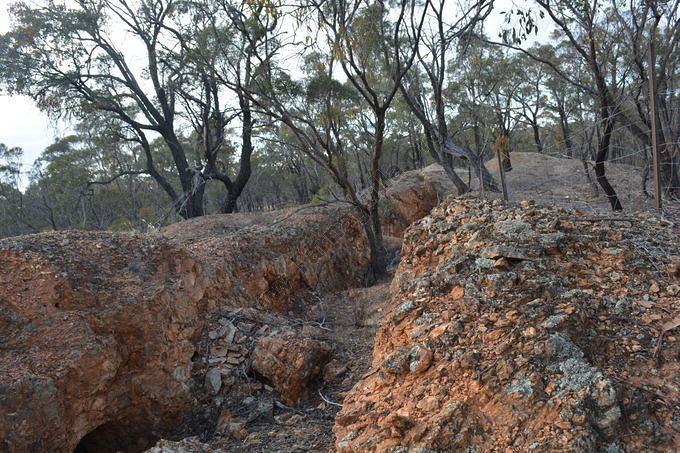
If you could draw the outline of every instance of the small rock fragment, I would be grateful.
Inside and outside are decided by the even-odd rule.
[[[208,392],[212,395],[217,395],[222,385],[221,373],[219,369],[215,368],[209,370],[206,374],[205,379],[205,385]]]

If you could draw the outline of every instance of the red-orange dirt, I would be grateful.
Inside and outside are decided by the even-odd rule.
[[[188,422],[195,401],[191,393],[191,360],[201,324],[199,319],[205,308],[203,295],[206,284],[200,264],[184,251],[157,237],[106,233],[60,232],[0,240],[0,450],[12,452],[33,451],[72,451],[85,435],[97,429],[99,441],[81,443],[97,451],[108,451],[101,439],[115,439],[119,448],[136,450],[153,441],[155,432],[170,432],[177,425]]]
[[[210,420],[224,401],[235,400],[252,390],[251,354],[257,342],[267,335],[259,322],[256,332],[237,310],[251,309],[251,318],[299,336],[304,327],[296,319],[315,295],[356,285],[369,262],[364,231],[352,207],[338,203],[327,207],[310,206],[262,214],[210,216],[173,225],[158,234],[125,234],[86,232],[56,232],[0,240],[0,451],[29,451],[141,451],[162,437],[210,431],[216,427]],[[446,179],[429,180],[424,171],[403,174],[390,184],[382,207],[390,234],[397,235],[418,216],[425,215],[448,189]],[[273,374],[260,367],[256,372],[277,382],[280,377],[289,387],[278,387],[284,393],[294,386],[296,394],[287,395],[293,401],[309,393],[305,386],[318,377],[319,371],[283,367]],[[239,331],[209,337],[224,313],[230,314]],[[324,354],[308,362],[321,368],[329,358]],[[297,356],[307,357],[303,347]],[[283,314],[268,317],[271,311]]]
[[[680,309],[680,270],[679,229],[645,213],[599,220],[554,208],[539,208],[527,202],[522,206],[469,198],[445,202],[406,232],[400,265],[392,285],[392,302],[376,337],[372,367],[347,395],[335,422],[336,446],[339,451],[467,451],[676,451],[680,441],[680,379],[678,329]]]

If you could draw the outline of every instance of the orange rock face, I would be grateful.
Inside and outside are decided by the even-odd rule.
[[[643,214],[613,224],[556,209],[540,209],[528,203],[518,206],[465,198],[442,204],[406,232],[400,265],[392,285],[393,303],[376,337],[372,371],[356,384],[346,398],[334,426],[338,451],[392,451],[397,448],[445,451],[601,451],[671,451],[679,444],[676,406],[679,394],[677,333],[662,332],[674,324],[662,323],[679,315],[680,301],[668,290],[649,293],[651,281],[666,289],[677,277],[665,272],[676,258],[678,229]],[[655,254],[657,243],[676,248]]]
[[[200,265],[186,253],[155,237],[147,236],[71,232],[35,235],[0,241],[0,330],[2,334],[0,356],[0,451],[72,451],[85,434],[97,429],[114,437],[119,433],[141,433],[136,438],[143,444],[179,425],[174,419],[185,417],[192,408],[190,369],[195,339],[200,327],[199,316],[205,283]],[[124,441],[116,445],[137,449],[149,445],[125,445]],[[91,445],[98,451],[107,451],[107,446]]]
[[[189,220],[172,225],[163,231],[163,235],[179,246],[185,246],[205,265],[210,274],[211,285],[206,296],[222,305],[237,307],[255,307],[284,313],[299,304],[301,295],[312,288],[321,292],[343,288],[356,283],[357,273],[369,263],[368,247],[360,222],[349,209],[311,206],[301,211],[288,210],[252,215],[253,220],[239,225],[237,219],[222,215]],[[249,213],[235,216],[250,217]]]
[[[362,225],[354,208],[339,203],[331,206],[306,206],[271,212],[207,216],[174,224],[164,229],[162,234],[180,247],[186,247],[209,269],[211,284],[207,296],[223,305],[257,307],[281,312],[285,312],[299,305],[300,297],[309,290],[325,292],[343,289],[360,282],[358,276],[369,264],[368,245]],[[381,201],[383,227],[385,236],[400,237],[407,226],[426,215],[445,195],[454,189],[441,168],[433,165],[422,170],[407,172],[390,181]]]
[[[352,209],[343,206],[306,207],[269,213],[210,216],[173,225],[157,235],[68,232],[39,234],[0,241],[0,451],[72,451],[77,446],[102,453],[110,450],[141,451],[160,437],[196,432],[192,412],[203,408],[207,388],[212,395],[225,388],[216,372],[196,367],[205,351],[196,351],[197,338],[206,338],[206,321],[222,308],[253,307],[264,312],[300,309],[300,300],[309,289],[321,292],[353,286],[369,261],[363,230]],[[304,384],[317,377],[328,353],[324,346],[306,340],[288,345],[274,354],[275,339],[262,349],[262,364],[282,353],[289,362],[282,369],[272,365],[261,368],[291,402],[304,396]],[[411,195],[399,198],[402,190],[423,194],[429,204],[438,199],[441,186],[428,183],[426,178],[410,176],[392,191],[393,205],[406,214],[390,221],[402,230],[415,216],[424,214],[421,200]],[[225,352],[214,360],[243,365],[248,352],[239,343],[238,350]]]

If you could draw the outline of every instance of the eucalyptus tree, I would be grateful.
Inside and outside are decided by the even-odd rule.
[[[517,112],[518,108],[516,100],[526,79],[519,60],[510,55],[502,48],[493,47],[488,50],[488,58],[493,64],[491,71],[486,72],[494,88],[489,96],[491,109],[495,119],[496,138],[494,146],[502,156],[502,163],[505,171],[512,171],[511,159],[512,137],[521,120]],[[497,71],[496,67],[503,67],[504,71]]]
[[[496,58],[490,53],[493,49],[484,45],[479,39],[471,39],[466,44],[465,55],[456,66],[451,66],[452,79],[456,81],[450,85],[447,91],[449,101],[456,105],[456,122],[463,133],[460,139],[466,141],[468,148],[474,149],[481,160],[486,157],[491,146],[497,139],[498,133],[498,113],[494,108],[494,97],[499,85],[507,75],[506,73],[498,74],[496,70]]]
[[[659,148],[662,166],[663,183],[669,196],[676,197],[680,196],[680,101],[680,34],[680,1],[674,0],[667,2],[645,1],[635,1],[625,4],[611,3],[617,27],[622,31],[622,39],[619,45],[625,50],[623,54],[624,62],[631,70],[628,74],[630,80],[625,89],[626,103],[622,111],[626,124],[633,135],[645,145],[650,148],[652,139],[648,91],[650,71],[648,59],[649,44],[654,45],[656,58],[652,69],[656,81],[657,141]]]
[[[613,210],[623,210],[622,205],[615,190],[606,178],[605,163],[609,157],[612,134],[620,112],[620,100],[617,71],[610,63],[618,61],[618,56],[611,54],[616,48],[615,43],[620,40],[620,32],[611,26],[612,19],[609,14],[606,0],[585,1],[555,0],[534,0],[541,16],[548,17],[559,32],[561,38],[573,49],[576,56],[588,70],[587,79],[575,77],[563,66],[564,62],[545,57],[520,46],[527,34],[538,30],[533,17],[531,10],[517,10],[520,16],[519,33],[515,27],[511,33],[503,33],[503,42],[497,43],[486,41],[492,44],[499,44],[523,52],[531,58],[544,64],[570,84],[588,94],[598,102],[597,115],[598,135],[595,159],[595,170],[596,180],[603,190]]]
[[[22,212],[24,199],[20,186],[21,174],[21,161],[23,154],[23,150],[19,147],[10,147],[0,142],[0,237],[15,235],[30,231]]]
[[[564,154],[568,157],[576,157],[578,152],[576,140],[573,133],[572,126],[576,121],[579,106],[578,97],[573,86],[562,78],[553,72],[549,72],[545,84],[545,88],[547,93],[545,102],[546,112],[548,116],[553,118],[558,125],[561,138],[559,143],[563,146]],[[553,52],[552,46],[544,45],[543,51]]]
[[[541,120],[545,113],[546,101],[545,84],[547,77],[547,73],[546,68],[522,54],[517,54],[514,58],[516,62],[522,69],[523,76],[519,86],[513,95],[514,101],[517,106],[516,110],[518,119],[520,123],[531,128],[534,142],[537,152],[542,153],[544,149],[544,145],[541,135]]]
[[[2,84],[9,92],[28,95],[42,108],[54,114],[79,119],[94,111],[107,115],[111,122],[119,123],[128,140],[134,141],[143,149],[144,161],[142,167],[121,172],[117,177],[143,173],[151,176],[171,200],[177,213],[186,219],[204,214],[203,200],[206,182],[214,178],[223,182],[229,194],[225,203],[225,211],[231,211],[250,174],[249,162],[252,149],[247,132],[252,123],[245,105],[232,106],[210,63],[239,65],[242,55],[237,51],[208,54],[205,50],[215,42],[204,38],[195,27],[187,26],[197,22],[195,4],[211,5],[215,2],[193,2],[185,0],[55,0],[41,6],[19,2],[11,8],[14,24],[11,30],[0,37],[0,77]],[[224,133],[229,121],[239,114],[245,129],[239,170],[233,181],[225,171],[231,164],[223,153]],[[164,175],[155,164],[151,143],[157,137],[161,137],[174,167],[171,175]],[[228,37],[231,18],[226,10],[217,10],[220,19],[214,19],[225,27],[224,34]],[[188,128],[195,130],[202,139],[189,147],[184,139]]]
[[[27,189],[27,194],[37,200],[34,211],[40,220],[36,223],[49,226],[53,230],[69,228],[86,227],[89,223],[87,201],[81,191],[93,177],[92,171],[94,166],[95,155],[87,152],[77,135],[70,135],[57,140],[46,148],[35,162],[31,170],[31,182]],[[99,229],[108,225],[98,224]]]
[[[328,2],[321,0],[309,0],[320,20],[322,30],[331,49],[339,53],[338,62],[344,75],[372,113],[373,134],[368,201],[352,200],[362,215],[371,250],[372,269],[376,275],[384,274],[386,268],[385,255],[379,212],[380,185],[382,180],[380,165],[383,149],[386,124],[386,115],[407,73],[412,67],[418,51],[429,4],[427,3],[418,10],[418,3],[414,0],[401,0],[396,2],[393,12],[388,2],[364,0],[339,0]],[[388,74],[388,78],[382,77],[376,66]],[[390,13],[394,14],[394,19],[390,20]],[[405,42],[406,37],[412,38]]]
[[[295,148],[328,173],[342,192],[344,199],[355,207],[361,219],[370,246],[372,271],[375,276],[385,273],[387,264],[379,211],[380,191],[384,179],[380,168],[384,150],[387,113],[397,95],[401,80],[412,66],[416,56],[420,33],[428,6],[420,7],[416,0],[400,0],[392,5],[386,2],[363,0],[341,0],[327,1],[303,0],[296,11],[298,23],[311,30],[314,36],[299,44],[306,54],[316,54],[308,72],[302,80],[295,80],[284,65],[278,64],[273,56],[279,47],[261,49],[259,56],[267,73],[249,92],[258,109],[280,124],[282,132],[293,135],[297,143]],[[358,189],[356,180],[360,177],[352,167],[347,145],[352,143],[352,136],[370,130],[367,142],[368,164],[366,194]],[[412,45],[406,45],[405,35],[408,31],[417,33]],[[295,56],[296,50],[288,50]]]
[[[0,196],[7,197],[11,191],[15,191],[19,189],[19,185],[21,169],[21,161],[23,154],[23,150],[19,147],[10,147],[0,142]]]
[[[185,0],[183,4],[192,20],[175,30],[176,36],[186,35],[187,39],[181,40],[187,59],[175,58],[177,73],[186,73],[188,77],[198,79],[200,83],[180,92],[186,107],[187,116],[199,140],[198,145],[203,151],[205,164],[201,171],[203,179],[222,181],[227,191],[222,211],[229,213],[236,209],[238,199],[247,184],[252,173],[251,157],[254,151],[253,140],[257,123],[249,94],[257,84],[257,78],[263,75],[262,68],[269,64],[264,56],[276,55],[280,44],[272,32],[277,29],[281,14],[281,9],[270,2],[245,2],[233,0],[217,0],[203,1]],[[223,153],[226,140],[227,128],[234,120],[238,121],[240,149],[236,170],[230,172],[231,163],[218,160]]]
[[[495,181],[484,165],[483,157],[455,141],[454,136],[448,128],[454,108],[447,108],[446,92],[449,87],[450,66],[457,63],[451,56],[458,42],[464,48],[470,32],[487,18],[492,9],[493,1],[475,0],[457,5],[460,11],[456,11],[452,20],[448,17],[451,5],[447,5],[446,0],[427,0],[431,18],[426,24],[423,34],[421,46],[416,45],[417,53],[417,64],[409,74],[400,81],[400,91],[422,127],[428,151],[435,161],[441,164],[460,194],[470,189],[456,173],[454,167],[454,157],[466,159],[486,190],[498,190]],[[406,35],[413,44],[415,39],[420,39],[412,21],[411,27],[414,31]]]

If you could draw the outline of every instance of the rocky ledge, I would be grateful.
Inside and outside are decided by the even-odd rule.
[[[532,204],[512,205],[476,199],[457,199],[441,205],[405,232],[401,263],[393,282],[391,307],[377,334],[372,367],[348,394],[334,424],[337,451],[525,451],[673,451],[680,443],[680,379],[678,330],[680,307],[678,227],[644,214],[597,218],[558,209],[538,208]]]
[[[157,436],[187,422],[195,403],[192,393],[191,367],[200,325],[199,316],[204,310],[203,295],[206,284],[200,264],[184,251],[157,237],[103,233],[68,232],[28,236],[0,241],[0,410],[0,451],[73,451],[78,444],[89,451],[108,451],[113,448],[134,450],[142,448]]]

